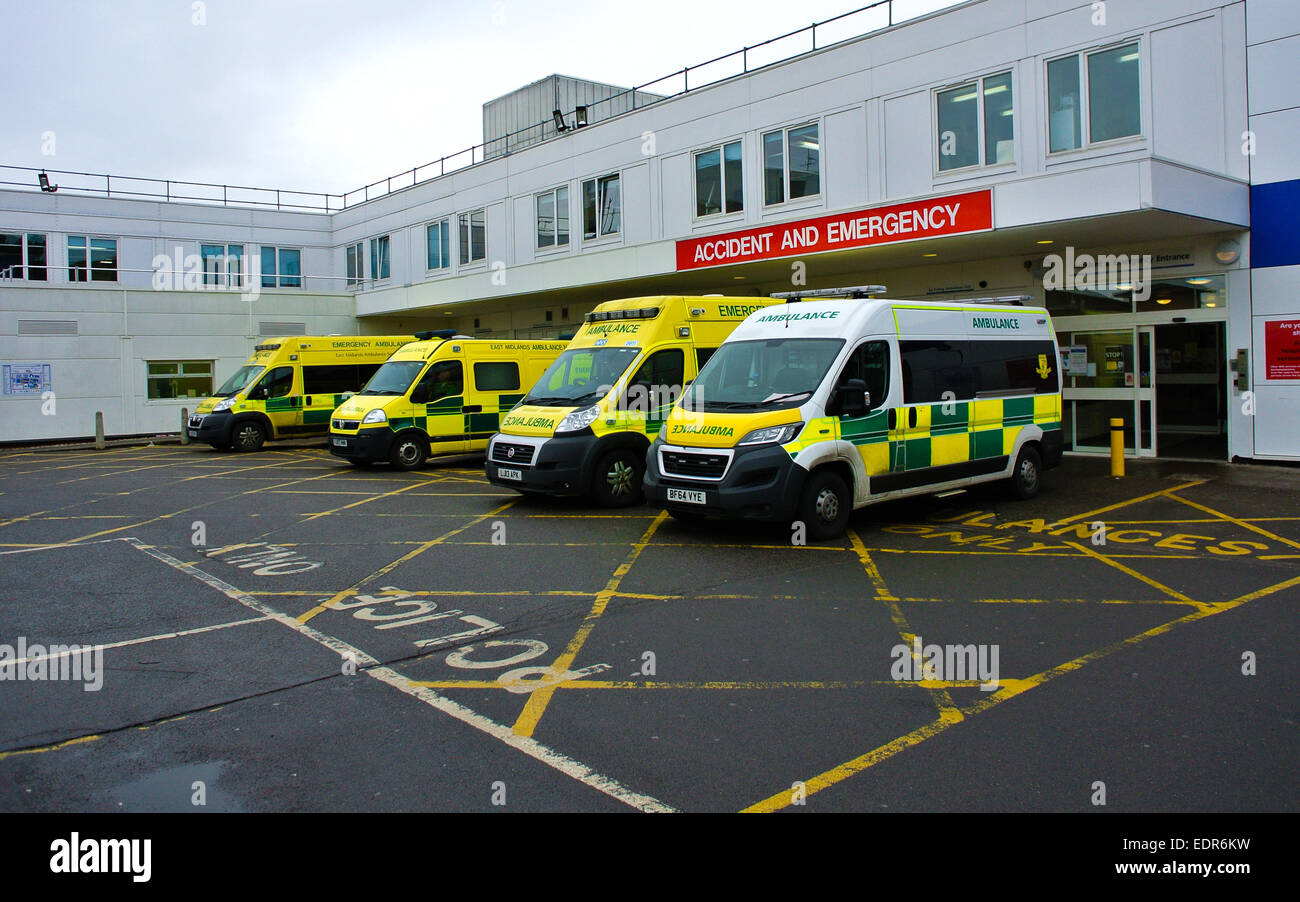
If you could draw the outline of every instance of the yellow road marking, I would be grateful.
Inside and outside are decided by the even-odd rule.
[[[35,754],[58,750],[69,746],[91,742],[101,739],[101,735],[95,734],[75,738],[42,747],[26,749],[19,749],[0,753],[0,761],[19,755]]]
[[[1179,592],[1127,566],[1084,545],[1073,542],[1068,543],[1090,557],[1100,561],[1160,591],[1181,602],[1201,608],[1207,607],[1204,603],[1198,602]]]
[[[665,511],[660,511],[600,592],[596,596],[593,605],[564,651],[551,666],[552,673],[568,670],[612,597],[616,596],[620,583],[669,514]],[[515,734],[531,737],[545,711],[554,691],[552,686],[531,691],[524,708],[512,729]]]
[[[1239,606],[1300,584],[1300,575],[1222,603],[1203,605],[1196,611],[1062,664],[1025,679],[1004,679],[1000,681],[1001,688],[988,697],[964,709],[964,715],[972,716],[1048,682],[1056,677],[1079,670],[1088,664],[1121,650],[1132,648],[1152,638],[1169,632],[1179,626],[1223,613]],[[955,724],[941,719],[914,730],[858,757],[805,781],[806,795],[810,795],[844,780],[950,728]],[[771,812],[790,806],[793,801],[791,790],[785,789],[744,809],[745,812]]]
[[[1069,523],[1098,515],[1110,511],[1162,496],[1167,496],[1180,490],[1203,484],[1209,480],[1197,479],[1169,488],[1153,492],[1124,501],[1118,502],[1107,506],[1059,520],[1052,524],[1053,527],[1065,525]]]
[[[518,499],[512,500],[480,516],[465,524],[421,545],[363,578],[350,588],[336,594],[326,601],[314,607],[296,618],[299,623],[305,623],[329,608],[331,604],[342,600],[355,592],[363,585],[386,574],[398,566],[411,560],[430,548],[443,543],[448,539],[500,513],[516,503]]]
[[[1220,512],[1202,504],[1180,496],[1173,495],[1174,500],[1207,513],[1213,514],[1221,520],[1236,525],[1294,548],[1300,549],[1300,543],[1283,537],[1253,524],[1246,520],[1237,518]]]

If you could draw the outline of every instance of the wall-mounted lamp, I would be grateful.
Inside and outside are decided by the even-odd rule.
[[[58,190],[58,185],[51,185],[47,173],[42,170],[38,176],[38,183],[42,192],[52,193]]]
[[[575,127],[579,128],[584,127],[588,124],[588,107],[585,105],[579,105],[575,107]]]
[[[553,117],[557,132],[565,132],[569,127],[565,121],[562,111],[556,108],[553,112]]]

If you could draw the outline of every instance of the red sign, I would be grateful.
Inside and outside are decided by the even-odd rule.
[[[1265,345],[1266,379],[1300,380],[1300,319],[1287,321],[1266,321],[1264,325],[1265,329]]]
[[[941,236],[991,230],[993,226],[991,188],[980,191],[885,206],[699,238],[680,240],[676,243],[677,271],[885,244]]]

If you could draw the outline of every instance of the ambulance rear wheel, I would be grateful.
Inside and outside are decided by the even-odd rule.
[[[398,436],[394,441],[390,453],[390,461],[395,468],[405,470],[415,470],[424,464],[427,455],[423,441],[413,435],[408,436]]]
[[[623,507],[635,504],[642,500],[643,455],[626,448],[611,451],[601,457],[596,466],[593,479],[593,495],[598,504],[605,507]]]
[[[232,433],[232,445],[239,452],[253,452],[259,450],[266,440],[266,434],[261,424],[254,420],[245,420],[235,424]]]
[[[1010,483],[1011,491],[1015,497],[1023,500],[1034,497],[1038,492],[1040,484],[1041,470],[1041,459],[1039,453],[1033,446],[1025,445],[1017,457]]]
[[[798,508],[798,517],[806,526],[808,539],[819,540],[837,538],[843,534],[852,511],[851,498],[847,484],[840,476],[829,470],[813,472],[805,484]]]

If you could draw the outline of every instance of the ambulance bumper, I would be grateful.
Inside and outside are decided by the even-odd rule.
[[[486,453],[485,474],[492,485],[523,492],[562,496],[580,496],[585,494],[590,484],[591,458],[597,440],[589,431],[585,434],[559,437],[535,437],[498,434],[491,439]]]
[[[192,440],[218,445],[228,445],[231,440],[231,429],[233,422],[233,416],[228,410],[214,413],[191,415],[186,426],[188,438]]]
[[[388,460],[394,435],[392,428],[384,427],[363,429],[354,434],[344,434],[331,431],[329,441],[330,453],[350,461],[363,462],[378,462]]]
[[[714,449],[676,447],[656,441],[650,448],[644,479],[644,488],[648,502],[672,511],[767,521],[785,521],[793,519],[807,473],[777,444],[719,450],[719,454],[730,454],[731,458],[721,479],[687,478],[671,469],[665,473],[665,454],[709,455]]]

